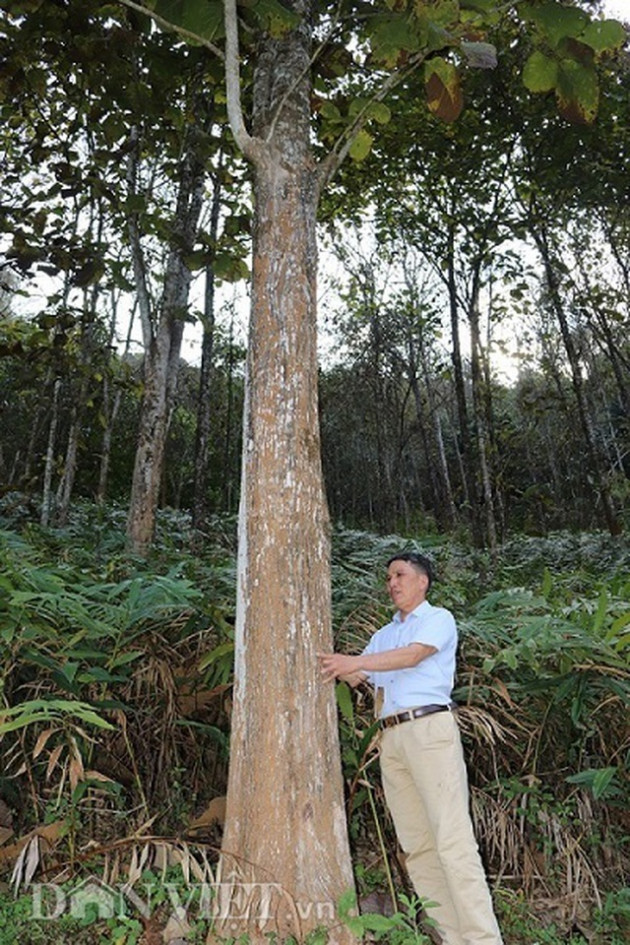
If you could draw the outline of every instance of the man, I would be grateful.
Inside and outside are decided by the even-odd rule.
[[[425,600],[433,579],[430,559],[414,552],[400,552],[387,561],[387,589],[397,611],[392,621],[375,633],[360,656],[335,653],[318,655],[324,680],[342,679],[354,686],[367,679],[374,687],[382,728],[380,759],[383,787],[412,883],[418,895],[437,904],[428,911],[437,924],[445,945],[503,945],[470,818],[467,776],[451,692],[454,683],[457,631],[452,613]]]

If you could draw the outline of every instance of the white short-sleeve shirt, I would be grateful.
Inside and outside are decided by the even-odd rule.
[[[435,647],[437,651],[413,667],[385,672],[373,672],[368,674],[369,681],[375,688],[383,690],[383,703],[380,713],[381,717],[397,713],[409,708],[426,705],[449,703],[454,682],[457,641],[457,630],[455,620],[450,611],[424,601],[403,621],[398,611],[392,621],[374,634],[363,652],[367,654],[378,653],[416,643]]]

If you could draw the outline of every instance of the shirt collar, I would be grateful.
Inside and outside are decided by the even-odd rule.
[[[413,615],[418,616],[420,612],[430,607],[429,601],[425,599],[424,601],[419,604],[416,608],[407,615],[409,616]],[[400,611],[397,611],[393,618],[393,622],[398,623],[404,622],[402,619]]]

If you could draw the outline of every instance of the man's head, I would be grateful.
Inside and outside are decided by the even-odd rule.
[[[390,557],[386,564],[387,569],[395,561],[402,561],[407,562],[426,576],[428,580],[427,592],[429,591],[435,577],[434,572],[434,567],[432,561],[426,556],[414,551],[402,551]]]
[[[426,597],[433,581],[433,567],[431,561],[425,556],[415,552],[407,552],[403,551],[392,556],[387,563],[387,586],[391,599],[404,617],[422,603]]]

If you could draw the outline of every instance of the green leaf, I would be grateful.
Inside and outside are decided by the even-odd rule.
[[[272,37],[279,38],[300,23],[300,15],[284,6],[277,0],[246,0],[244,6],[249,7],[264,29],[268,31]]]
[[[481,13],[490,13],[494,11],[496,7],[496,0],[460,0],[460,6],[462,10],[472,10]]]
[[[217,662],[226,656],[232,657],[234,650],[234,642],[230,641],[227,641],[214,648],[211,652],[207,654],[200,660],[198,668],[199,672],[202,672],[203,670]]]
[[[364,98],[354,98],[349,102],[348,109],[348,115],[353,118],[363,112],[369,119],[373,119],[380,124],[387,124],[391,119],[391,110],[387,105],[381,102],[371,101]]]
[[[35,723],[57,718],[66,715],[97,727],[111,730],[115,727],[98,715],[88,704],[78,701],[66,701],[58,700],[32,700],[7,709],[3,709],[0,713],[0,735],[5,733],[23,728]]]
[[[354,720],[354,709],[350,689],[347,683],[341,682],[335,686],[335,690],[337,703],[342,714],[348,721],[353,722]]]
[[[628,35],[623,25],[618,20],[604,20],[602,21],[592,21],[584,30],[580,38],[584,43],[588,45],[597,53],[619,49],[623,46],[626,41]]]
[[[379,124],[384,125],[390,122],[392,115],[391,110],[385,103],[379,102],[374,102],[369,105],[367,112],[368,116]]]
[[[540,6],[524,4],[520,11],[521,15],[535,24],[553,47],[557,46],[561,40],[567,37],[577,38],[583,31],[589,21],[589,17],[584,11],[574,7],[568,7],[556,2],[550,2]]]
[[[617,794],[619,790],[617,786],[614,782],[617,774],[617,767],[612,766],[600,769],[588,769],[566,778],[567,782],[588,788],[592,793],[594,798],[598,800],[606,796],[611,797]]]
[[[613,621],[606,637],[607,642],[609,642],[615,638],[619,633],[623,629],[630,624],[630,611],[626,612],[627,613],[622,614]]]
[[[349,916],[350,913],[357,910],[357,902],[355,890],[351,888],[343,893],[339,899],[337,905],[337,911],[339,916],[344,919]]]
[[[79,668],[80,663],[74,662],[66,662],[60,669],[61,674],[65,677],[67,681],[71,683],[74,679]]]
[[[534,51],[530,56],[526,62],[523,71],[523,83],[528,90],[535,93],[548,92],[556,87],[558,72],[558,63],[554,60],[549,58],[539,51]]]
[[[187,29],[205,39],[213,40],[224,35],[224,14],[222,2],[210,2],[210,0],[186,0],[183,12],[183,26]]]
[[[361,920],[364,930],[376,932],[385,932],[390,931],[398,926],[397,920],[378,913],[366,913],[361,916]]]
[[[594,636],[598,637],[600,634],[602,626],[608,610],[608,594],[606,589],[604,586],[600,592],[597,610],[593,622],[592,631]]]
[[[328,120],[337,121],[341,120],[341,113],[338,107],[334,103],[329,100],[323,100],[319,107],[319,112],[322,117]]]
[[[349,150],[349,154],[352,159],[358,163],[364,160],[370,152],[373,142],[373,138],[365,129],[361,129],[356,135]]]
[[[564,59],[560,62],[556,92],[557,103],[560,114],[572,123],[590,124],[596,117],[599,103],[599,87],[595,70],[591,67],[585,66],[573,60]]]
[[[417,52],[422,47],[419,38],[412,28],[408,18],[397,14],[375,16],[370,23],[371,30],[370,43],[374,59],[392,69],[408,52]]]
[[[130,650],[120,654],[116,655],[110,659],[108,664],[112,669],[129,664],[145,654],[145,651],[141,650]]]
[[[175,27],[181,27],[203,39],[214,39],[218,36],[222,36],[224,31],[223,26],[224,22],[223,7],[222,2],[207,0],[151,0],[145,4],[167,23],[171,24]]]

